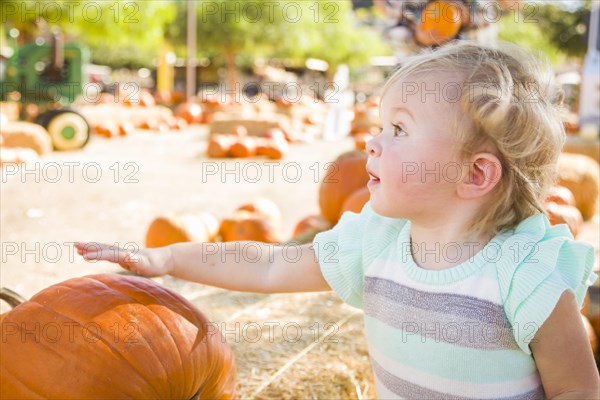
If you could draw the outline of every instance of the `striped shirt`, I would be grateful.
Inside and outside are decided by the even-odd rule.
[[[575,241],[565,224],[551,227],[545,215],[537,214],[521,222],[515,229],[502,232],[494,237],[484,248],[459,265],[445,270],[426,270],[416,264],[410,249],[410,220],[383,218],[373,212],[368,203],[359,214],[346,212],[333,230],[318,234],[313,243],[324,276],[332,288],[349,304],[363,309],[368,346],[379,399],[409,398],[414,399],[531,399],[546,398],[529,345],[538,329],[550,314],[562,293],[568,289],[573,291],[580,306],[587,288],[597,277],[591,270],[594,259],[594,251],[591,245]]]

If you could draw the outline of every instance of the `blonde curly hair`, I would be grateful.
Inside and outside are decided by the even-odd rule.
[[[560,115],[560,110],[564,97],[562,90],[555,84],[551,70],[531,54],[512,44],[500,43],[493,47],[465,41],[451,43],[432,51],[409,58],[389,79],[383,89],[383,95],[396,80],[441,73],[459,77],[461,90],[456,102],[462,107],[455,117],[453,127],[457,137],[459,156],[464,162],[485,145],[491,145],[502,166],[502,175],[492,192],[482,213],[469,223],[469,232],[475,234],[496,234],[506,229],[513,229],[524,219],[540,212],[544,212],[543,203],[549,189],[556,182],[558,174],[558,158],[566,138],[564,127]]]

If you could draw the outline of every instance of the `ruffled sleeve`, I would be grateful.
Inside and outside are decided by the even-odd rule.
[[[520,223],[513,235],[506,239],[501,246],[497,267],[500,290],[506,315],[512,325],[514,337],[520,348],[528,354],[532,353],[529,346],[537,331],[551,314],[564,291],[569,290],[573,292],[581,308],[587,288],[596,280],[597,275],[591,271],[594,263],[594,248],[589,244],[574,240],[566,224],[551,226],[546,216],[541,213],[530,217]]]
[[[401,228],[407,220],[387,218],[376,214],[367,203],[359,213],[345,212],[335,227],[328,231],[317,234],[313,242],[313,247],[317,256],[323,276],[334,291],[347,303],[358,308],[362,308],[363,302],[363,286],[364,270],[383,250],[397,239]]]

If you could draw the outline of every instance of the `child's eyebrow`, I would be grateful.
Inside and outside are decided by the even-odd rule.
[[[391,111],[398,111],[403,112],[410,116],[413,121],[415,121],[414,115],[412,114],[410,110],[404,107],[401,106],[391,107]]]

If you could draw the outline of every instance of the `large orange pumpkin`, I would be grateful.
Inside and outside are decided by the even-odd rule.
[[[360,213],[365,204],[370,200],[370,192],[368,187],[363,187],[350,195],[344,202],[342,206],[341,215],[346,211],[350,211],[356,213]]]
[[[189,399],[193,398],[229,399],[235,396],[235,358],[218,329],[192,304],[180,295],[146,278],[111,274],[99,274],[68,280],[43,290],[1,317],[0,397],[15,399],[69,398],[88,399],[158,398],[163,399]]]
[[[347,197],[357,190],[366,186],[369,180],[368,174],[366,170],[366,164],[368,157],[367,152],[355,150],[343,154],[328,166],[320,187],[319,198],[319,204],[321,213],[330,223],[335,224],[340,218],[343,204]]]
[[[174,243],[185,242],[211,242],[215,240],[218,233],[219,226],[219,222],[212,214],[205,212],[199,213],[171,213],[159,216],[153,220],[148,229],[146,236],[146,247],[153,248],[166,246]]]

